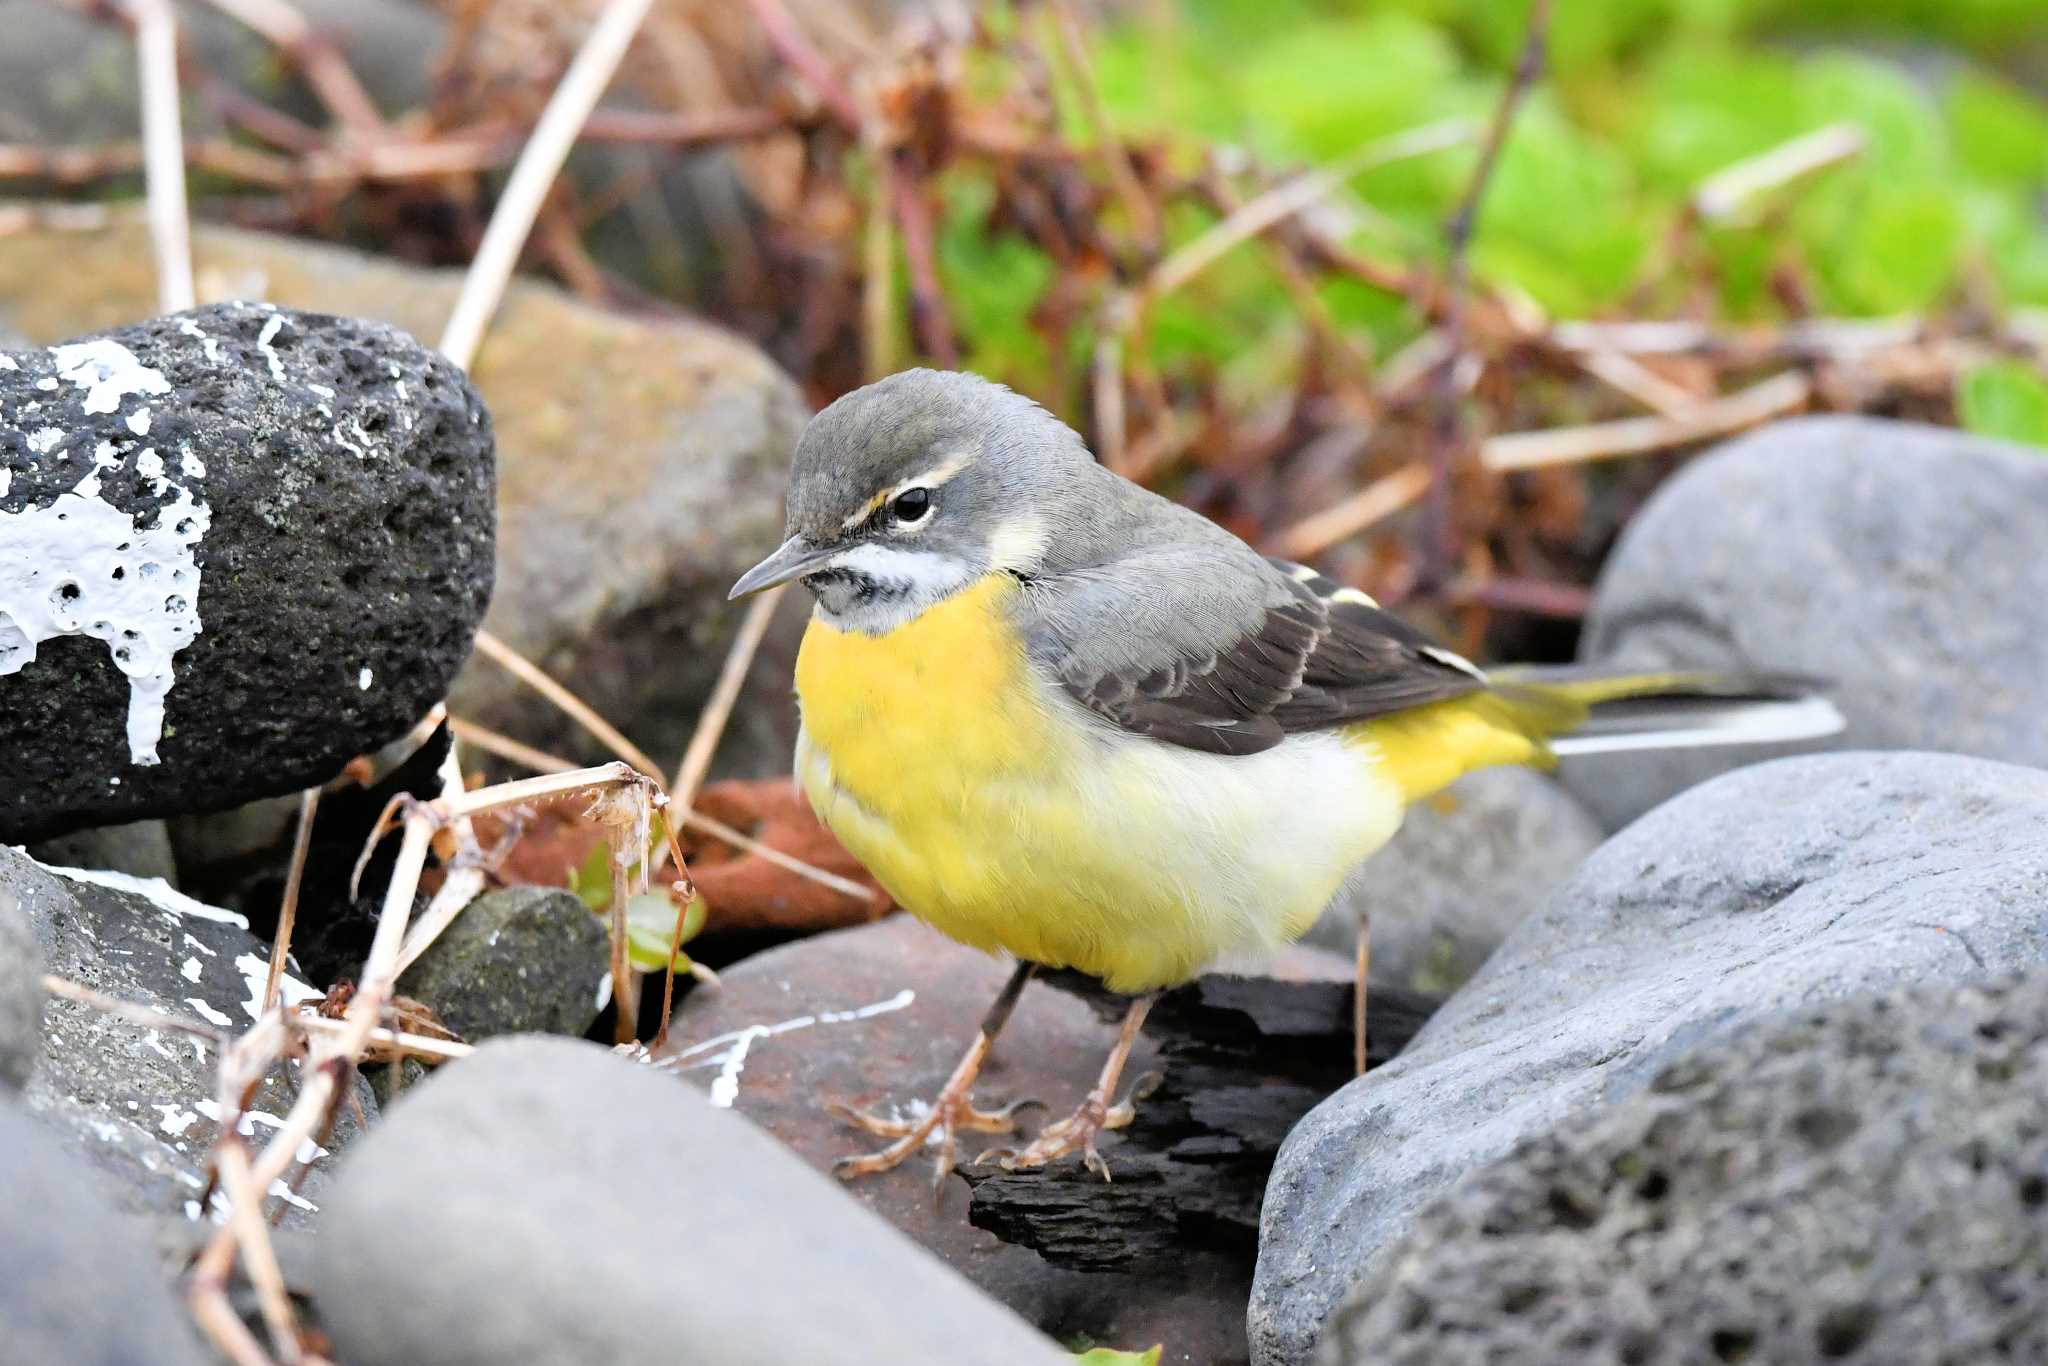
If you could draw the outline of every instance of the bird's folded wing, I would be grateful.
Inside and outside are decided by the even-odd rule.
[[[1480,690],[1487,685],[1482,673],[1359,594],[1298,566],[1245,553],[1219,556],[1213,546],[1168,546],[1132,556],[1095,574],[1073,577],[1026,595],[1025,636],[1033,655],[1078,702],[1125,730],[1211,754],[1242,755],[1269,749],[1291,733],[1319,730]]]

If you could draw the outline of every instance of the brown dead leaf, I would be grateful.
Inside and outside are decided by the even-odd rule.
[[[692,880],[709,905],[706,932],[764,930],[807,933],[865,923],[895,909],[885,898],[862,902],[687,826],[678,835]],[[877,884],[819,822],[790,779],[711,783],[699,794],[695,809],[794,859],[870,887]],[[603,837],[600,829],[571,812],[549,807],[533,812],[522,835],[496,870],[506,883],[563,886]]]

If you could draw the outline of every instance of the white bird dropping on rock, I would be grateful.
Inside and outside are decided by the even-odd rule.
[[[164,721],[164,700],[175,680],[171,660],[199,633],[197,548],[211,523],[211,511],[190,487],[171,484],[156,453],[146,450],[136,464],[166,501],[140,514],[125,512],[103,499],[100,474],[123,463],[111,444],[102,441],[93,464],[74,487],[45,506],[0,513],[0,676],[16,673],[34,661],[41,641],[81,634],[103,641],[131,688],[125,731],[132,764],[156,765]],[[87,391],[82,406],[87,413],[117,413],[125,396],[169,393],[165,378],[116,341],[102,339],[50,348],[61,378]],[[63,440],[64,433],[45,428],[40,449],[46,451]],[[147,430],[146,405],[128,419],[130,430]]]

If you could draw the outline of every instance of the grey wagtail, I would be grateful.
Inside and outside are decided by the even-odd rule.
[[[1019,965],[935,1103],[910,1123],[832,1108],[894,1143],[841,1165],[842,1175],[889,1169],[938,1134],[940,1179],[951,1166],[956,1131],[1013,1132],[1010,1113],[977,1110],[969,1092],[981,1064],[1034,966],[1077,968],[1134,997],[1114,1050],[1080,1108],[1001,1161],[1015,1169],[1076,1152],[1106,1178],[1095,1138],[1131,1116],[1111,1097],[1154,994],[1219,964],[1254,959],[1307,931],[1355,869],[1396,832],[1406,807],[1474,769],[1598,750],[1803,739],[1841,728],[1831,703],[1778,680],[1713,675],[1593,676],[1526,671],[1491,677],[1349,588],[1259,553],[1217,525],[1100,467],[1077,434],[1031,400],[971,374],[911,370],[850,393],[820,412],[800,438],[787,499],[786,542],[734,584],[733,598],[800,579],[817,600],[795,667],[801,718],[795,773],[819,817],[904,908],[965,945],[1012,954]]]

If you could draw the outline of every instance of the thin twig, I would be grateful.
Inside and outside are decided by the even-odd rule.
[[[264,37],[303,73],[309,86],[329,111],[354,135],[374,135],[384,130],[384,120],[372,99],[334,44],[286,0],[208,0],[216,8]]]
[[[1131,477],[1124,397],[1124,361],[1127,339],[1136,326],[1141,311],[1133,291],[1118,289],[1109,294],[1102,305],[1093,357],[1092,396],[1095,451],[1104,466],[1126,477]]]
[[[827,108],[850,130],[859,130],[866,122],[854,97],[809,39],[782,0],[749,0],[764,34],[783,60],[803,77]]]
[[[542,773],[570,771],[580,766],[575,762],[550,753],[463,718],[450,717],[449,724],[451,732],[457,739],[476,748]]]
[[[1125,206],[1142,250],[1148,257],[1158,251],[1162,240],[1158,210],[1146,192],[1128,152],[1116,132],[1095,78],[1081,25],[1070,0],[1050,0],[1061,44],[1097,145],[1113,187]]]
[[[760,841],[731,826],[672,800],[667,810],[671,824],[698,829],[746,853],[759,857],[798,876],[858,900],[874,902],[880,899],[872,889],[805,862]],[[451,720],[451,726],[467,743],[549,775],[576,771],[574,763],[468,722]]]
[[[1428,465],[1412,462],[1376,480],[1349,497],[1284,529],[1271,543],[1271,553],[1292,560],[1308,561],[1341,541],[1358,534],[1415,503],[1429,489],[1431,476]]]
[[[1675,418],[1687,416],[1702,402],[1699,396],[1665,379],[1625,353],[1609,350],[1587,352],[1578,358],[1580,366],[1589,374],[1664,416]]]
[[[1860,125],[1838,121],[1721,170],[1700,183],[1691,200],[1692,211],[1705,223],[1735,222],[1758,195],[1862,154],[1868,141]]]
[[[273,944],[261,1009],[266,1012],[276,1004],[280,985],[287,964],[313,825],[320,797],[320,787],[314,786],[302,791],[290,860],[281,899],[278,925]]]
[[[587,120],[581,136],[588,141],[655,144],[676,149],[723,144],[769,136],[799,128],[799,122],[780,110],[765,108],[728,108],[679,112],[596,109]]]
[[[1496,435],[1483,442],[1480,459],[1486,468],[1497,471],[1520,470],[1614,458],[1696,443],[1737,432],[1804,407],[1812,393],[1812,382],[1801,372],[1785,372],[1729,396],[1696,405],[1690,413],[1679,417],[1648,417],[1537,431]]]
[[[486,884],[485,860],[470,817],[461,815],[448,821],[448,831],[454,836],[455,848],[453,858],[444,854],[445,876],[440,886],[406,936],[393,971],[394,978],[400,977],[481,892]],[[440,766],[442,800],[458,797],[466,790],[456,748],[451,744]]]
[[[465,279],[439,348],[464,370],[470,367],[490,317],[500,300],[541,207],[583,123],[605,91],[653,0],[609,0],[548,102],[509,179]]]
[[[474,792],[465,792],[444,797],[435,804],[447,818],[472,816],[496,809],[558,799],[588,791],[621,785],[653,785],[654,781],[625,763],[614,762],[603,765],[515,780]]]
[[[937,268],[932,213],[923,182],[912,174],[906,158],[899,152],[890,177],[897,228],[901,235],[910,283],[911,321],[927,356],[942,368],[955,369],[961,361]]]
[[[1450,483],[1455,460],[1467,443],[1461,411],[1463,388],[1460,371],[1464,357],[1470,248],[1484,196],[1521,103],[1542,70],[1552,0],[1531,0],[1524,46],[1511,77],[1497,105],[1472,176],[1445,228],[1446,249],[1441,330],[1448,342],[1448,358],[1439,370],[1435,393],[1436,413],[1422,578],[1426,584],[1440,583],[1456,555]]]
[[[1445,597],[1453,603],[1468,603],[1492,609],[1569,620],[1582,620],[1590,610],[1592,595],[1589,590],[1579,586],[1515,577],[1497,577],[1474,582],[1456,581],[1445,591]]]
[[[874,904],[884,899],[879,893],[861,884],[805,863],[782,851],[752,838],[732,826],[696,811],[684,811],[680,818],[682,824],[699,829],[737,848],[793,873],[859,901]]]
[[[692,804],[702,785],[754,658],[786,590],[779,586],[754,598],[734,637],[713,688],[669,786],[668,795],[673,803],[686,807]]]
[[[1312,207],[1365,171],[1395,161],[1435,152],[1470,141],[1477,130],[1473,120],[1458,118],[1436,122],[1376,140],[1358,148],[1326,166],[1301,173],[1254,197],[1192,240],[1174,250],[1148,274],[1143,289],[1148,304],[1176,290],[1237,245]]]
[[[895,343],[893,214],[895,162],[880,118],[865,120],[860,137],[874,182],[869,191],[863,238],[862,323],[864,378],[874,381],[893,372]]]
[[[150,228],[155,252],[160,312],[171,313],[192,308],[195,300],[190,248],[178,82],[176,22],[168,0],[128,0],[135,27]]]
[[[413,1054],[439,1061],[456,1060],[467,1056],[474,1051],[474,1045],[379,1027],[368,1031],[367,1042],[402,1053]],[[294,1013],[287,1018],[288,1027],[309,1034],[339,1035],[348,1029],[346,1022],[304,1013]]]
[[[49,148],[23,144],[0,143],[0,179],[42,180],[69,187],[146,168],[147,152],[143,141],[121,141],[92,145]],[[284,157],[223,141],[185,141],[178,152],[186,165],[204,169],[229,178],[274,188],[296,185],[300,175],[294,162]]]
[[[658,777],[662,771],[660,766],[587,704],[554,679],[488,631],[478,630],[475,643],[478,651],[551,702],[614,753],[645,774]]]
[[[236,1229],[243,1261],[257,1294],[259,1306],[277,1358],[288,1366],[303,1360],[295,1317],[287,1295],[284,1277],[262,1216],[265,1191],[254,1184],[247,1148],[239,1131],[225,1127],[213,1151],[215,1168],[230,1203],[229,1217]]]
[[[1740,363],[1800,359],[1855,360],[1872,352],[1915,344],[1925,339],[1929,329],[1925,320],[1910,317],[1879,319],[1807,318],[1767,327],[1725,328],[1688,320],[1568,321],[1553,325],[1549,340],[1570,351],[1610,350],[1632,355],[1685,355],[1721,358]]]
[[[43,974],[40,979],[41,988],[50,995],[72,1000],[147,1028],[168,1029],[223,1046],[229,1037],[218,1028],[166,1012],[156,1007],[121,1000],[56,975]]]

